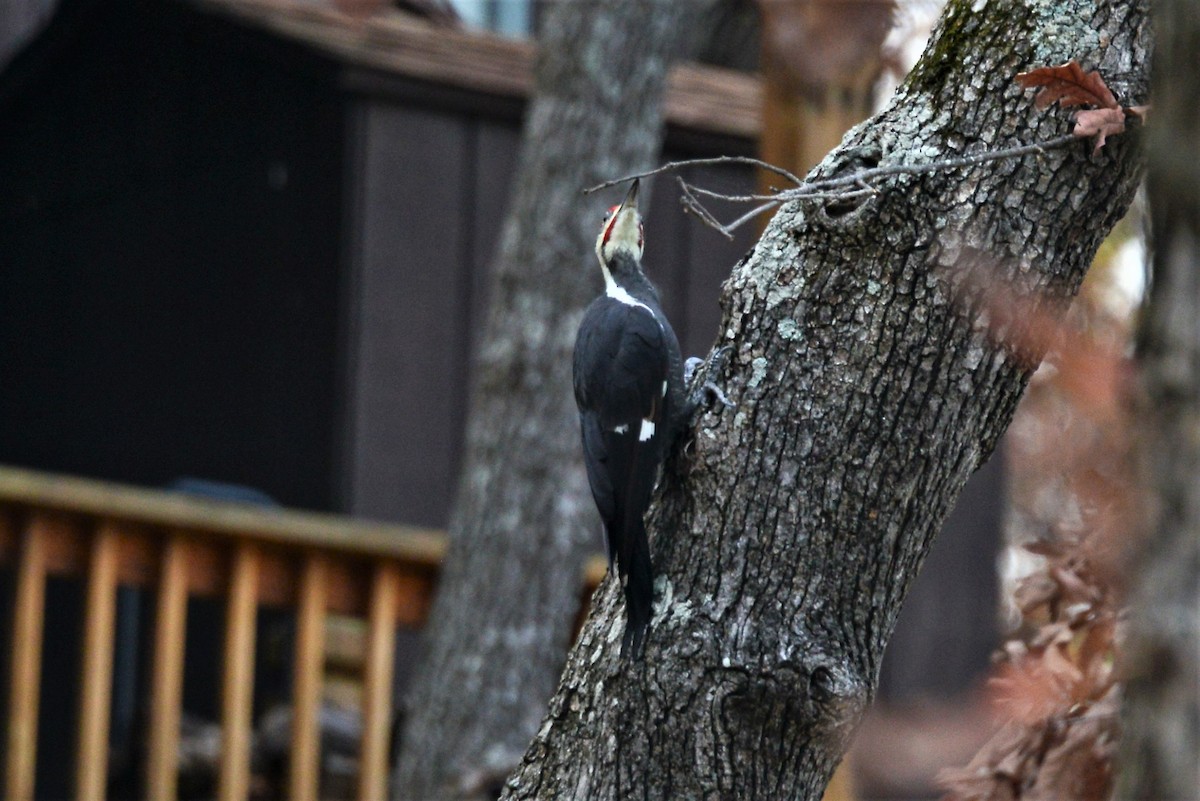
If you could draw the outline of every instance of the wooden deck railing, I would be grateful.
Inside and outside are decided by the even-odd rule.
[[[249,791],[252,696],[257,609],[261,604],[294,607],[296,614],[289,799],[316,799],[318,791],[319,711],[326,616],[337,613],[367,620],[361,711],[363,719],[358,798],[367,801],[385,799],[396,629],[422,624],[445,546],[441,533],[390,525],[375,525],[333,516],[270,510],[0,466],[0,565],[15,565],[5,758],[4,799],[30,801],[34,793],[45,592],[48,575],[79,576],[86,582],[75,767],[76,798],[84,801],[105,797],[117,589],[121,585],[153,588],[156,595],[146,769],[147,797],[175,799],[188,596],[214,596],[226,599],[219,799],[242,801]]]
[[[226,602],[218,798],[222,801],[244,801],[249,797],[256,615],[259,605],[294,607],[296,616],[291,735],[287,797],[292,801],[315,801],[319,792],[319,722],[327,617],[333,613],[366,620],[360,703],[362,721],[357,800],[386,800],[396,630],[423,625],[445,549],[444,533],[402,526],[366,523],[336,516],[269,509],[0,466],[0,566],[15,565],[15,587],[9,655],[8,717],[5,746],[4,801],[33,801],[46,581],[52,574],[79,577],[86,581],[77,736],[74,771],[77,801],[100,801],[106,794],[117,591],[119,585],[153,588],[156,595],[144,796],[155,801],[176,800],[188,597],[224,597]],[[599,556],[587,562],[581,584],[584,603],[607,572],[605,560]],[[825,801],[852,799],[844,765],[825,794]]]

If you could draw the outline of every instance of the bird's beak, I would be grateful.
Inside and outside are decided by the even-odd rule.
[[[637,199],[640,179],[635,179],[632,184],[626,196],[622,202],[619,210],[632,209],[637,210]]]

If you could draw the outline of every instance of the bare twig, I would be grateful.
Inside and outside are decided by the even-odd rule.
[[[1036,143],[989,151],[961,157],[934,161],[921,164],[898,164],[869,168],[833,178],[803,183],[798,187],[780,192],[779,197],[785,201],[803,199],[812,193],[867,182],[898,175],[915,175],[976,165],[993,161],[1033,154],[1042,154],[1049,150],[1064,146],[1079,139],[1072,134],[1062,136]]]
[[[730,195],[700,187],[694,184],[688,184],[694,193],[700,195],[726,201],[736,202],[772,201],[779,202],[780,196],[779,192],[772,194]]]
[[[693,195],[689,186],[682,178],[677,176],[677,180],[681,193],[681,202],[685,210],[695,214],[706,224],[732,240],[732,232],[716,220]]]
[[[742,225],[763,213],[779,206],[781,202],[774,200],[763,204],[755,208],[728,224],[722,224],[713,217],[689,192],[680,199],[686,211],[697,214],[705,224],[717,231],[728,239],[732,240],[734,231]]]
[[[702,159],[692,159],[674,162],[669,162],[653,170],[629,175],[607,181],[584,190],[583,194],[589,194],[602,189],[629,181],[679,169],[688,166],[699,166],[719,164],[746,164],[764,169],[775,173],[789,180],[798,186],[802,186],[804,182],[798,177],[784,169],[755,158],[738,156],[722,156]]]
[[[760,214],[770,210],[780,205],[779,201],[773,201],[755,208],[730,223],[719,230],[729,239],[732,239],[732,232],[747,222],[755,218]]]
[[[753,218],[784,203],[805,200],[846,200],[879,194],[878,183],[886,178],[901,175],[917,175],[972,166],[998,160],[1034,155],[1040,155],[1078,140],[1072,133],[1040,142],[919,164],[897,164],[868,168],[831,178],[813,181],[801,181],[791,174],[755,159],[743,157],[726,157],[671,162],[653,171],[610,181],[585,191],[589,192],[635,178],[678,169],[690,165],[720,163],[748,163],[772,170],[793,180],[797,185],[770,195],[730,195],[698,187],[677,177],[682,193],[681,202],[686,210],[695,213],[705,224],[731,239],[733,231]],[[750,202],[767,201],[728,224],[722,224],[703,205],[696,195],[732,202]]]

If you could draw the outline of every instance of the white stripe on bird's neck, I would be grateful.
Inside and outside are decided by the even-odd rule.
[[[639,301],[635,298],[623,287],[617,283],[607,265],[603,263],[601,264],[606,286],[606,295],[611,298],[629,306],[639,307],[653,314],[652,310],[645,304]]]

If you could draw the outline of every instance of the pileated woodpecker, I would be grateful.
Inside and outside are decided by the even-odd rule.
[[[637,205],[638,184],[635,180],[623,202],[609,212],[595,245],[605,283],[605,293],[588,305],[574,347],[574,392],[580,415],[584,456],[591,491],[605,527],[610,567],[614,562],[624,586],[627,618],[621,652],[638,659],[652,615],[653,573],[643,516],[650,503],[657,473],[670,445],[695,406],[686,394],[684,372],[678,340],[660,306],[658,292],[642,270],[643,228]]]

